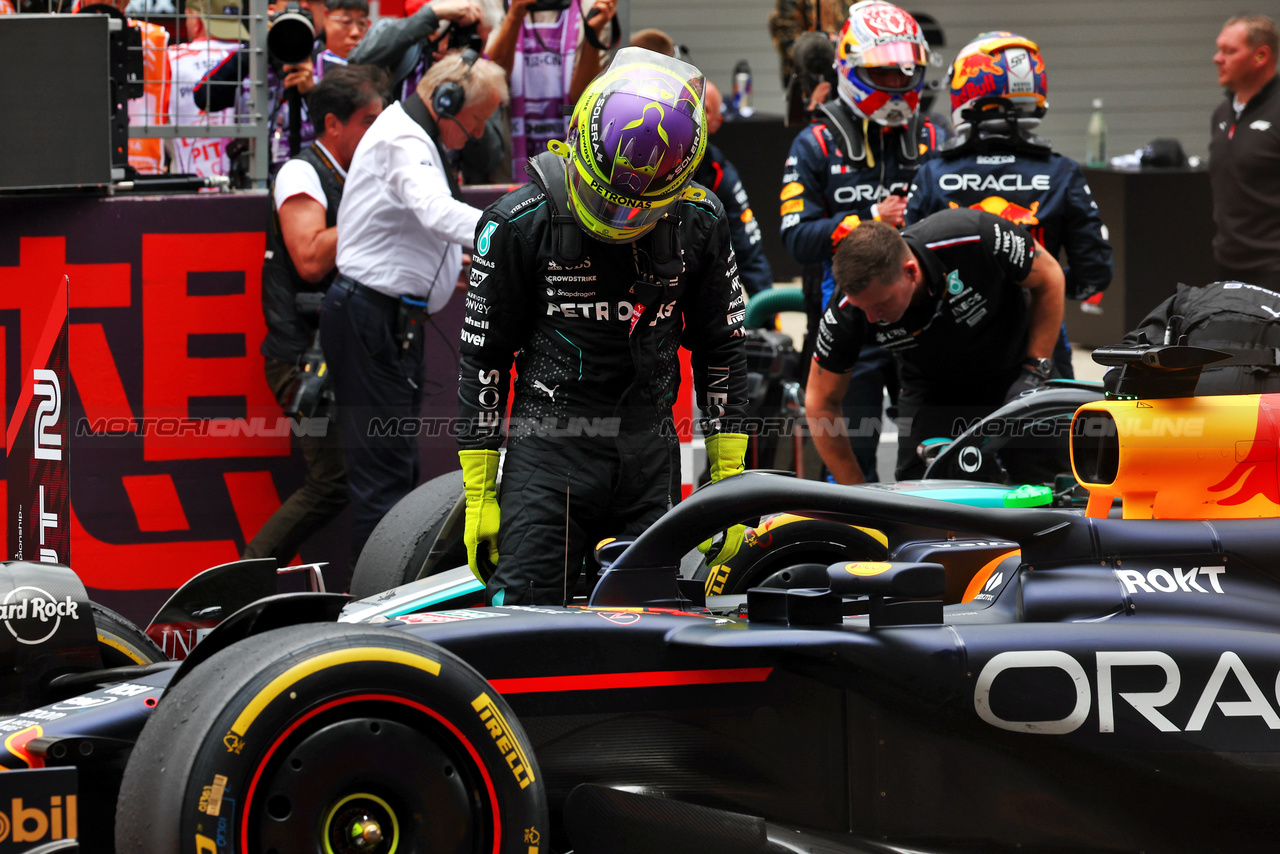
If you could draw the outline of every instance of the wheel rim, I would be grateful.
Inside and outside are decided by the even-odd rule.
[[[265,754],[249,790],[241,851],[274,854],[307,849],[332,854],[405,854],[410,851],[437,854],[466,854],[492,850],[498,826],[492,783],[471,747],[452,727],[426,708],[394,698],[372,703],[367,697],[325,706],[292,725]]]

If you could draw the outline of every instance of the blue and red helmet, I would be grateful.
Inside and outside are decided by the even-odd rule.
[[[630,242],[652,229],[687,187],[705,151],[707,139],[704,97],[705,79],[696,66],[638,47],[619,51],[609,68],[588,86],[574,109],[568,143],[570,164],[567,170],[570,207],[577,224],[598,239],[608,242]]]
[[[1036,119],[1042,118],[1047,109],[1047,79],[1044,62],[1037,45],[1028,39],[1007,31],[982,33],[959,51],[949,71],[953,125],[958,129],[970,122],[961,115],[972,108],[1000,110],[1002,105],[994,100],[985,105],[977,104],[984,99],[1006,99],[1021,117]]]
[[[885,0],[864,0],[852,6],[836,44],[837,91],[842,100],[859,116],[887,126],[904,126],[917,111],[930,54],[929,48],[918,23],[911,14]]]

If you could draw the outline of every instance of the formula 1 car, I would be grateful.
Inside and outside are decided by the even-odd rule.
[[[1237,397],[1110,400],[1081,407],[1072,425],[1073,470],[1092,495],[1087,510],[984,508],[751,472],[698,491],[610,560],[588,606],[412,610],[399,589],[356,602],[325,592],[267,597],[223,620],[182,662],[69,674],[65,696],[1,721],[0,842],[13,849],[77,838],[83,850],[130,852],[627,852],[1152,851],[1272,850],[1280,822],[1273,805],[1280,792],[1280,580],[1278,561],[1280,394]],[[882,561],[838,561],[821,568],[821,584],[697,600],[701,585],[678,582],[677,564],[694,544],[730,524],[784,511],[881,530],[891,544],[913,529],[944,532],[933,544],[907,538]],[[1166,351],[1153,354],[1156,369],[1189,355]],[[10,633],[31,628],[6,611]],[[1106,518],[1117,497],[1126,518]]]

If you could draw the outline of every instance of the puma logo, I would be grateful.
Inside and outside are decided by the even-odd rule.
[[[1280,312],[1278,312],[1266,305],[1260,305],[1260,307],[1271,314],[1275,318],[1280,318]]]
[[[559,384],[553,388],[549,388],[540,381],[536,380],[533,383],[534,387],[546,393],[552,400],[554,403],[554,396],[559,387]]]

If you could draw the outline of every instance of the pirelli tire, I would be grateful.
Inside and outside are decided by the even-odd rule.
[[[259,854],[311,851],[333,854],[407,854],[414,852],[459,852],[501,854],[545,849],[548,828],[545,790],[527,736],[508,706],[484,679],[457,656],[412,635],[389,627],[310,623],[271,631],[229,646],[201,664],[166,693],[140,735],[124,775],[117,806],[116,847],[118,854],[233,852]]]
[[[436,477],[417,487],[393,506],[378,523],[359,556],[353,573],[350,591],[357,599],[370,597],[413,581],[424,575],[465,564],[467,559],[459,524],[446,529],[455,508],[463,498],[463,474],[459,469]]]
[[[167,657],[145,632],[126,618],[111,609],[91,602],[91,609],[96,629],[97,645],[105,667],[146,665],[166,661]]]

